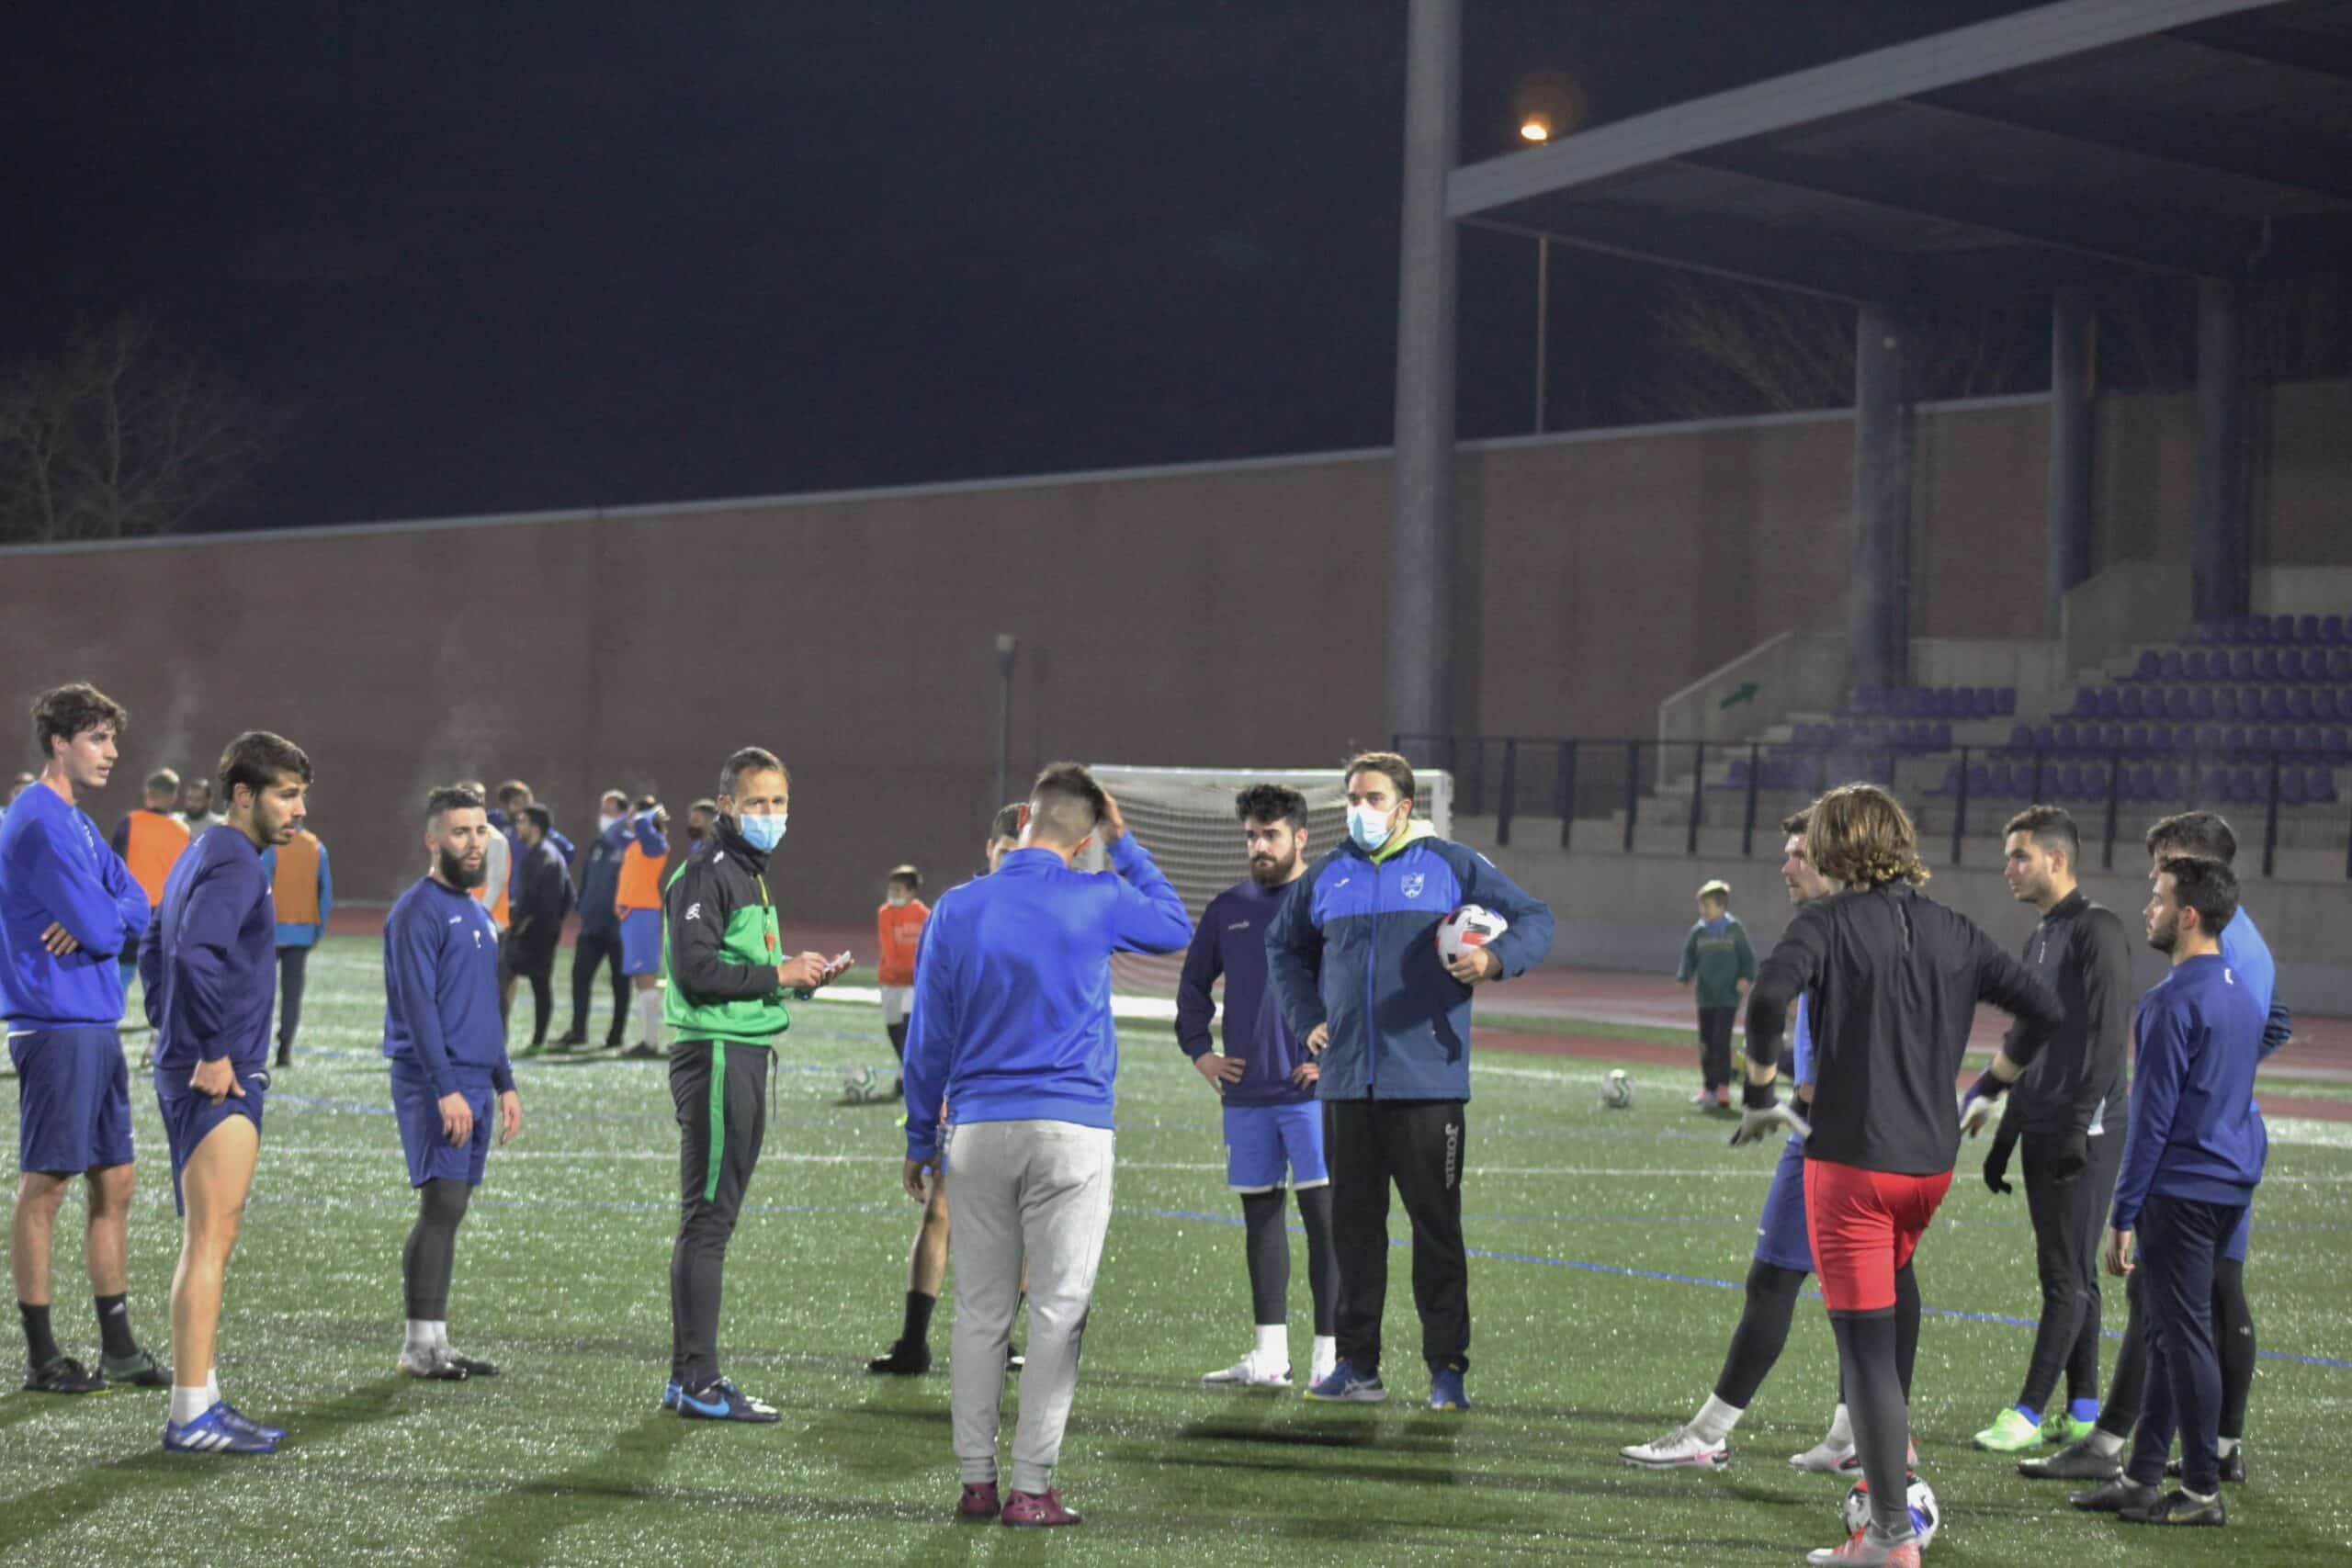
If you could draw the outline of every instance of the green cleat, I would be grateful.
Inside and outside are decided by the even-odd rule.
[[[2004,1453],[2021,1453],[2041,1448],[2044,1440],[2041,1428],[2015,1408],[2011,1407],[2003,1410],[1991,1427],[1975,1434],[1972,1440],[1975,1449]]]
[[[2045,1417],[2040,1429],[2044,1442],[2055,1446],[2064,1447],[2087,1437],[2095,1428],[2095,1422],[2073,1419],[2063,1406]]]

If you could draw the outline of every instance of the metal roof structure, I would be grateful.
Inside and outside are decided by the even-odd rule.
[[[1445,184],[1445,214],[1457,221],[1549,237],[1566,244],[1830,298],[1892,304],[1943,297],[2043,290],[2143,272],[2245,281],[2352,265],[2352,0],[2067,0],[1577,132],[1550,144],[1451,170]]]

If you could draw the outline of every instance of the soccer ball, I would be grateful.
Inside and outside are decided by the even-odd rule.
[[[1612,1070],[1606,1075],[1601,1092],[1601,1102],[1607,1108],[1620,1110],[1631,1108],[1634,1099],[1634,1087],[1632,1078],[1624,1070]]]
[[[850,1070],[845,1076],[843,1082],[844,1099],[851,1103],[866,1103],[882,1097],[888,1093],[888,1085],[868,1066],[861,1065]]]
[[[1908,1477],[1907,1495],[1912,1524],[1922,1550],[1933,1540],[1940,1522],[1940,1507],[1930,1486],[1915,1475]],[[1867,1527],[1871,1519],[1871,1506],[1867,1480],[1857,1482],[1847,1495],[1841,1506],[1841,1517],[1849,1533]]]
[[[1468,951],[1486,946],[1507,931],[1510,922],[1502,916],[1475,904],[1465,904],[1447,916],[1436,928],[1435,942],[1442,959],[1450,964]]]

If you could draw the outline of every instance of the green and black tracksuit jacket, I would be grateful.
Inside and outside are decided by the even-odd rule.
[[[664,1021],[681,1047],[699,1043],[708,1046],[708,1181],[714,1195],[726,1157],[724,1098],[729,1053],[761,1052],[754,1077],[763,1077],[774,1038],[790,1027],[786,991],[777,983],[776,969],[783,958],[778,921],[765,878],[766,856],[750,846],[723,817],[716,826],[717,840],[711,851],[685,862],[663,890]]]

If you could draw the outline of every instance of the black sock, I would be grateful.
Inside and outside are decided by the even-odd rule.
[[[1913,1538],[1905,1485],[1909,1410],[1901,1392],[1897,1365],[1896,1312],[1872,1314],[1832,1313],[1857,1453],[1870,1485],[1873,1519],[1880,1532],[1900,1541]]]
[[[419,1187],[419,1212],[402,1255],[405,1316],[416,1321],[446,1321],[458,1232],[470,1198],[470,1187],[459,1179],[435,1178]]]
[[[1285,1195],[1279,1188],[1269,1191],[1241,1194],[1245,1225],[1245,1245],[1254,1325],[1268,1325],[1286,1323],[1290,1259],[1288,1240],[1284,1226]]]
[[[937,1296],[910,1291],[905,1296],[904,1318],[899,1343],[909,1346],[927,1344],[928,1328],[937,1300]]]
[[[1715,1397],[1736,1409],[1746,1409],[1786,1346],[1804,1273],[1758,1260],[1752,1261],[1746,1283],[1744,1307],[1714,1391]]]
[[[103,1353],[107,1356],[119,1359],[135,1354],[138,1348],[129,1322],[126,1294],[95,1297],[97,1319],[102,1337]]]
[[[1313,1333],[1319,1337],[1334,1337],[1334,1323],[1339,1292],[1338,1268],[1333,1241],[1332,1193],[1329,1185],[1295,1190],[1295,1199],[1306,1234],[1309,1280],[1313,1309]]]
[[[48,1304],[35,1305],[20,1302],[19,1306],[26,1337],[28,1366],[37,1368],[60,1356],[62,1352],[53,1336],[51,1321],[51,1308]]]
[[[1919,1336],[1922,1311],[1919,1289],[1912,1265],[1907,1263],[1894,1275],[1896,1300],[1894,1324],[1897,1372],[1905,1406],[1910,1401]],[[1905,1435],[1907,1454],[1908,1431]]]

